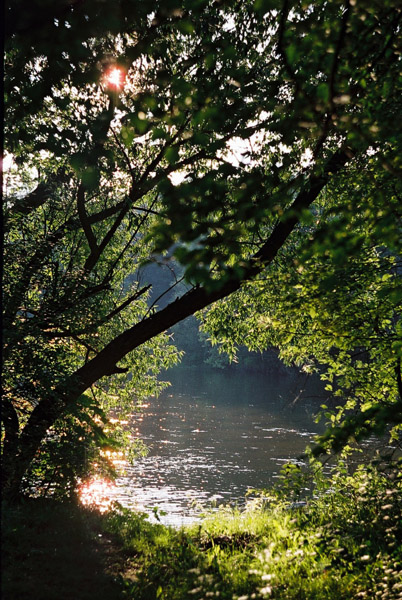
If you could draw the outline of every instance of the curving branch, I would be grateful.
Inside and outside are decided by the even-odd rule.
[[[322,173],[312,175],[280,222],[275,226],[267,240],[250,260],[241,280],[234,273],[220,288],[211,290],[198,285],[163,309],[153,314],[146,319],[137,323],[116,337],[93,358],[69,376],[53,390],[52,394],[44,398],[33,410],[26,425],[19,438],[19,449],[14,465],[14,475],[9,481],[8,495],[15,495],[22,477],[32,460],[46,432],[63,413],[68,411],[70,405],[74,405],[78,398],[99,379],[117,372],[123,372],[117,363],[135,349],[187,317],[238,290],[243,283],[252,279],[271,264],[299,222],[301,212],[313,203],[332,176],[340,172],[349,159],[348,152],[341,150],[329,159]]]

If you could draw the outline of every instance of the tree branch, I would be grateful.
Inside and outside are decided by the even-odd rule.
[[[106,322],[115,316],[136,300],[145,293],[153,286],[150,284],[136,291],[136,293],[131,296],[127,299],[119,306],[112,311],[104,318],[104,322]]]
[[[280,55],[282,58],[285,68],[289,75],[291,80],[295,84],[295,89],[296,95],[300,87],[298,78],[296,74],[291,66],[287,57],[286,52],[284,48],[284,36],[286,24],[289,13],[289,0],[283,0],[283,4],[280,18],[279,22],[277,47]]]
[[[96,253],[98,247],[96,239],[94,235],[86,213],[85,206],[85,189],[82,183],[80,183],[77,193],[77,209],[80,222],[83,230],[88,242],[90,248],[91,254]]]
[[[235,275],[219,288],[213,291],[209,291],[203,287],[197,286],[175,301],[171,303],[159,312],[138,323],[115,338],[93,359],[86,365],[77,371],[74,376],[78,388],[82,388],[81,393],[91,385],[103,375],[104,366],[110,362],[116,363],[127,354],[146,341],[161,333],[178,322],[211,304],[227,296],[240,288],[242,282],[252,279],[272,262],[298,223],[301,212],[313,203],[332,175],[340,171],[346,163],[349,157],[345,151],[339,151],[330,158],[322,174],[318,175],[311,175],[308,184],[301,190],[293,203],[283,218],[274,228],[269,238],[250,260],[241,280]]]
[[[397,361],[395,369],[397,382],[397,385],[399,396],[400,401],[402,402],[402,384],[401,365],[401,359],[400,357]]]
[[[139,322],[116,337],[93,358],[70,375],[34,408],[25,427],[21,433],[19,442],[18,471],[17,476],[21,477],[32,460],[46,432],[63,413],[89,388],[102,377],[123,371],[116,364],[130,352],[187,317],[238,290],[243,282],[252,279],[272,262],[298,223],[301,211],[309,207],[315,200],[331,177],[342,169],[349,158],[345,151],[339,151],[330,158],[322,174],[310,176],[308,184],[301,190],[287,213],[274,228],[268,240],[252,258],[241,280],[235,274],[218,289],[208,290],[204,287],[197,286],[158,312]]]

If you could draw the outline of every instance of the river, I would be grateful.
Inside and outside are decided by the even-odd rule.
[[[167,376],[172,385],[157,399],[151,399],[142,412],[134,415],[129,428],[142,438],[150,449],[148,455],[127,467],[125,475],[117,478],[114,496],[122,505],[139,509],[152,514],[156,508],[163,523],[177,526],[192,522],[198,518],[202,507],[225,503],[242,503],[249,488],[267,488],[275,481],[282,466],[289,461],[300,461],[303,450],[316,433],[323,430],[313,419],[324,399],[319,380],[292,375],[270,376],[260,374],[208,368],[188,369],[182,367],[170,370]]]

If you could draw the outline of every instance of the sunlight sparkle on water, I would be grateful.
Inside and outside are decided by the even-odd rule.
[[[113,496],[113,492],[115,491],[116,487],[114,483],[104,478],[94,477],[81,483],[78,489],[80,501],[85,506],[89,506],[98,509],[101,513],[105,512],[111,508],[114,501]]]

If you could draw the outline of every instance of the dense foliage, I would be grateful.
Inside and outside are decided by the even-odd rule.
[[[331,427],[321,439],[316,452],[331,448],[338,450],[354,438],[361,439],[372,432],[383,433],[390,425],[393,440],[398,443],[402,418],[401,333],[400,307],[401,303],[400,215],[401,199],[393,190],[388,175],[380,177],[378,163],[383,157],[372,156],[364,164],[358,163],[342,181],[341,186],[327,185],[325,197],[316,207],[313,238],[310,224],[293,239],[293,244],[272,267],[268,277],[264,274],[206,314],[204,327],[223,350],[234,356],[238,344],[245,344],[252,350],[262,349],[270,345],[280,347],[280,356],[285,362],[298,364],[306,373],[319,371],[329,393],[335,401],[335,410],[328,412],[328,407],[323,405],[325,416]]]
[[[340,399],[338,418],[344,425],[328,433],[323,446],[335,448],[378,425],[401,422],[401,191],[401,131],[398,127],[401,104],[401,8],[392,0],[366,2],[250,0],[243,2],[211,0],[116,0],[106,6],[102,0],[25,3],[21,0],[6,6],[6,145],[10,166],[4,180],[5,206],[4,358],[3,461],[6,488],[11,496],[19,492],[30,467],[50,484],[59,464],[52,464],[49,443],[100,446],[111,445],[103,425],[112,406],[129,413],[137,399],[158,390],[154,375],[176,359],[165,333],[173,324],[223,298],[229,299],[207,315],[207,329],[231,351],[241,338],[253,349],[278,344],[284,358],[312,368],[316,362],[326,365],[330,384]],[[160,297],[147,301],[150,282],[144,280],[144,265],[151,260],[168,269],[181,262],[186,288],[175,287],[177,298],[160,309]],[[345,410],[359,409],[353,420],[344,420]],[[68,472],[74,474],[78,466],[68,456]],[[44,456],[50,467],[44,475],[39,456]]]

